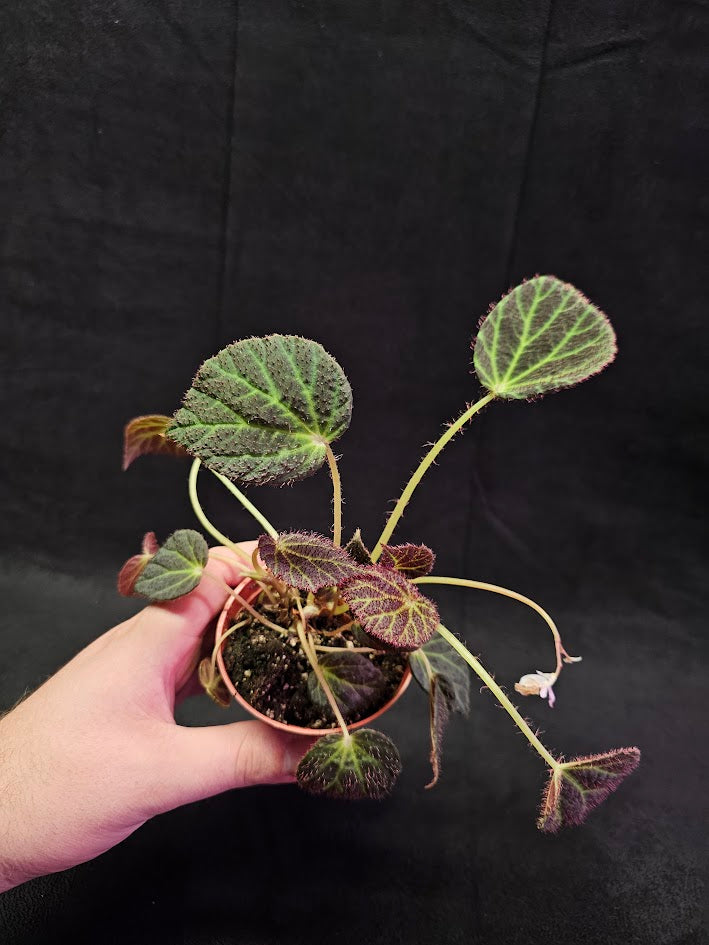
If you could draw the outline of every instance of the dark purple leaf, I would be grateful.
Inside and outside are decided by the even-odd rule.
[[[435,555],[431,549],[424,545],[408,544],[400,545],[383,545],[381,556],[379,560],[380,565],[386,568],[400,571],[409,577],[417,577],[429,574],[435,562]]]
[[[357,565],[343,549],[335,545],[330,539],[316,533],[294,532],[278,534],[277,540],[268,535],[260,536],[258,546],[260,556],[265,565],[275,576],[291,586],[303,590],[316,591],[323,587],[336,585],[361,570],[361,566]]]
[[[436,606],[420,593],[416,587],[400,573],[375,565],[364,569],[341,585],[342,598],[348,603],[353,614],[368,635],[403,650],[415,650],[428,641],[435,633],[439,620]]]

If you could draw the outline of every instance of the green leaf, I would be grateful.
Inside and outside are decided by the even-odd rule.
[[[383,673],[366,655],[349,651],[344,647],[341,652],[329,652],[318,654],[318,664],[337,703],[346,718],[350,718],[356,714],[361,716],[382,697],[386,687],[386,681]],[[311,672],[308,678],[308,690],[311,700],[320,707],[327,707],[329,703],[315,673]]]
[[[183,448],[176,443],[166,438],[165,433],[167,426],[172,421],[170,417],[159,415],[145,415],[134,418],[128,422],[124,429],[123,470],[127,470],[133,461],[141,455],[150,454],[165,454],[184,457],[189,455]]]
[[[613,360],[617,351],[615,334],[609,320],[574,287],[551,276],[540,276],[529,280],[514,288],[495,305],[480,326],[474,348],[474,366],[481,383],[496,396],[509,399],[523,399],[578,383],[599,372]]]
[[[136,593],[155,601],[171,600],[187,594],[199,584],[203,570],[208,561],[208,546],[202,535],[192,529],[182,529],[171,534],[146,566],[135,585]]]
[[[142,552],[129,558],[122,567],[118,575],[117,588],[120,594],[127,597],[142,596],[135,591],[135,584],[147,565],[159,548],[157,540],[154,532],[149,532],[144,535],[142,546]]]
[[[640,763],[640,750],[635,747],[614,750],[601,754],[577,758],[560,765],[559,769],[552,771],[544,793],[537,826],[544,832],[556,832],[560,827],[580,825],[592,810],[599,806]]]
[[[368,635],[402,650],[415,650],[428,641],[435,632],[439,621],[437,609],[432,601],[422,595],[415,586],[400,573],[375,565],[360,570],[358,574],[346,581],[340,589],[343,598]]]
[[[203,461],[205,465],[231,479],[247,484],[284,484],[314,474],[326,459],[326,445],[338,439],[349,427],[352,405],[351,387],[339,364],[318,343],[295,336],[271,335],[260,338],[249,338],[229,345],[202,365],[173,420],[167,436]]]
[[[438,677],[443,679],[451,701],[451,711],[468,716],[470,707],[470,672],[468,666],[452,647],[442,637],[437,635],[422,647],[410,654],[409,659],[412,675],[425,691],[430,692],[431,684],[434,678]]]
[[[351,733],[347,739],[341,734],[330,734],[319,739],[300,761],[296,774],[298,784],[309,793],[343,799],[381,799],[390,793],[401,771],[401,760],[397,748],[389,738],[378,731],[364,728]]]
[[[264,564],[274,575],[292,586],[302,590],[316,591],[323,587],[332,586],[357,573],[362,569],[342,548],[335,546],[332,540],[316,533],[292,532],[279,534],[276,540],[265,534],[260,536],[258,544],[259,554]]]
[[[382,545],[382,551],[379,562],[383,567],[400,571],[410,577],[424,576],[430,573],[435,562],[435,555],[431,549],[424,545],[409,544],[395,545],[386,545]]]
[[[444,732],[451,712],[457,712],[468,715],[470,706],[470,675],[467,665],[442,637],[436,636],[421,648],[410,654],[409,661],[413,676],[423,689],[429,693],[429,713],[431,748],[430,758],[434,776],[426,788],[432,787],[437,783],[440,772],[441,749]]]

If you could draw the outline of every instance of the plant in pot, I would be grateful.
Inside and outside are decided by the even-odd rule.
[[[295,336],[272,335],[233,342],[203,363],[175,416],[146,415],[130,420],[125,429],[124,469],[141,453],[164,453],[193,457],[187,485],[192,507],[204,530],[243,562],[243,581],[226,592],[212,652],[201,661],[198,672],[205,691],[222,706],[233,696],[268,723],[318,737],[298,764],[297,782],[310,793],[341,798],[381,798],[391,791],[402,765],[394,742],[369,724],[398,698],[413,678],[429,699],[431,786],[438,780],[443,733],[451,713],[468,713],[471,670],[504,708],[549,769],[537,825],[546,832],[581,822],[638,764],[640,752],[635,746],[567,760],[550,752],[483,664],[443,622],[424,590],[431,585],[451,585],[502,594],[535,609],[551,631],[554,647],[553,668],[526,673],[513,687],[521,696],[537,695],[554,705],[554,688],[563,666],[581,659],[568,655],[551,615],[531,599],[506,588],[466,578],[434,575],[434,553],[424,544],[392,544],[393,532],[422,478],[443,449],[476,414],[495,401],[533,398],[577,383],[601,371],[616,356],[615,334],[607,318],[574,287],[551,276],[538,276],[513,288],[481,320],[473,347],[473,366],[484,391],[438,438],[415,469],[371,551],[358,530],[343,543],[341,483],[333,444],[348,429],[353,394],[342,368],[318,343]],[[142,553],[127,560],[119,576],[120,592],[161,602],[190,592],[201,579],[208,552],[206,540],[196,531],[182,528],[160,546],[151,532],[145,536]],[[239,487],[292,484],[328,464],[334,493],[332,537],[305,530],[277,531]],[[200,468],[206,467],[257,521],[262,532],[252,556],[224,535],[206,516],[196,491]]]

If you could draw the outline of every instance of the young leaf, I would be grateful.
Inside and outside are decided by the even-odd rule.
[[[362,570],[343,549],[336,546],[330,539],[316,533],[292,532],[279,534],[276,540],[265,534],[260,536],[258,544],[259,554],[264,564],[274,575],[292,586],[302,590],[316,591],[323,587],[335,585]]]
[[[229,478],[247,484],[284,484],[314,474],[326,459],[326,446],[340,437],[349,426],[352,406],[352,391],[342,368],[318,343],[298,337],[277,334],[259,338],[249,338],[229,345],[201,366],[168,431],[169,438],[202,459],[205,465]]]
[[[400,571],[409,577],[417,577],[429,574],[435,562],[435,555],[431,549],[424,545],[408,544],[400,545],[383,545],[379,563],[383,567]]]
[[[199,662],[198,671],[198,675],[199,681],[207,695],[218,705],[225,708],[229,706],[231,701],[231,696],[220,674],[214,671],[210,657],[206,657]]]
[[[359,527],[355,532],[350,540],[345,546],[345,551],[358,563],[364,565],[371,565],[371,554],[364,544],[361,535]]]
[[[429,789],[435,786],[439,778],[442,741],[445,728],[450,715],[452,698],[447,690],[445,682],[440,676],[434,675],[430,685],[429,720],[431,749],[430,750],[430,760],[432,768],[432,780],[424,786]]]
[[[562,764],[560,769],[552,772],[544,793],[537,826],[544,832],[556,832],[561,826],[573,826],[581,824],[592,810],[599,806],[640,763],[640,750],[635,747],[614,750],[601,754],[578,758]]]
[[[296,773],[298,784],[310,794],[346,799],[381,799],[390,793],[401,771],[401,760],[397,748],[389,738],[376,730],[364,728],[350,733],[348,740],[340,733],[327,735],[319,739],[300,761]]]
[[[147,564],[135,584],[135,592],[154,601],[172,600],[190,592],[199,584],[203,569],[208,561],[208,546],[202,535],[192,529],[184,529],[173,532]]]
[[[350,717],[357,713],[362,714],[381,697],[386,687],[386,682],[383,672],[364,654],[349,651],[344,647],[341,652],[331,652],[318,654],[318,663],[338,705],[345,716]],[[315,673],[311,672],[308,678],[308,693],[315,704],[325,708],[329,703]]]
[[[434,776],[426,788],[432,787],[437,783],[440,771],[440,758],[443,735],[451,712],[458,712],[468,715],[470,705],[470,675],[467,665],[442,637],[436,636],[424,646],[410,654],[409,661],[413,676],[423,689],[429,693],[429,710],[431,749],[430,758]]]
[[[346,581],[340,588],[343,599],[350,607],[353,614],[368,635],[403,650],[416,650],[428,641],[435,633],[439,620],[436,606],[418,591],[417,587],[397,571],[388,570],[377,565],[358,570],[358,574]]]
[[[409,662],[413,677],[425,691],[430,692],[432,681],[437,677],[443,680],[451,701],[450,710],[468,716],[470,707],[470,670],[463,660],[441,636],[437,635],[422,647],[410,654]]]
[[[500,300],[481,323],[474,346],[474,366],[481,383],[496,396],[509,399],[523,399],[580,382],[599,372],[614,359],[616,352],[616,337],[609,320],[574,287],[551,276],[539,276],[517,286]]]
[[[127,597],[138,596],[135,592],[135,584],[148,563],[157,551],[159,546],[154,532],[149,532],[144,535],[142,546],[142,552],[129,558],[122,567],[118,575],[117,588],[120,594]]]
[[[159,415],[145,415],[134,418],[128,422],[124,429],[123,467],[124,472],[137,457],[146,454],[164,454],[185,457],[190,454],[175,442],[166,438],[165,433],[167,426],[171,421],[170,417]]]

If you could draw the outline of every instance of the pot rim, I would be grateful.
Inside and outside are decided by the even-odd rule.
[[[339,726],[318,729],[294,725],[272,719],[260,712],[248,703],[237,691],[226,669],[222,654],[224,640],[217,650],[217,664],[222,679],[233,698],[247,711],[256,718],[279,730],[294,734],[310,737],[317,737],[341,731]],[[348,730],[353,731],[369,724],[394,705],[409,686],[412,676],[410,666],[407,665],[399,685],[390,699],[375,712],[363,719],[348,725]],[[233,616],[232,611],[242,605],[231,595],[223,608],[217,623],[215,633],[215,645],[222,635],[228,620]],[[249,603],[260,593],[260,586],[250,578],[245,578],[233,589]]]

